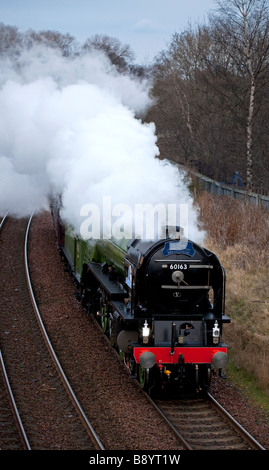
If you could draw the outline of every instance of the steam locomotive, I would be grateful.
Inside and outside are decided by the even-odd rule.
[[[71,227],[62,224],[58,212],[55,218],[59,245],[80,288],[81,299],[86,310],[95,316],[114,348],[115,347],[130,370],[131,376],[137,378],[143,389],[150,393],[156,390],[203,390],[210,387],[211,375],[212,370],[222,370],[228,364],[227,346],[222,340],[223,323],[229,323],[230,319],[224,314],[225,292],[225,273],[216,255],[192,242],[181,239],[180,230],[167,228],[163,239],[153,241],[134,239],[129,241],[107,240],[85,241],[74,235]]]

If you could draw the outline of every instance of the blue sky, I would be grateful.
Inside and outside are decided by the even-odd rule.
[[[0,22],[8,25],[17,26],[21,32],[31,29],[38,31],[50,29],[73,35],[78,41],[83,43],[87,38],[95,34],[105,34],[119,39],[122,43],[130,45],[136,56],[136,62],[145,63],[150,62],[158,52],[166,48],[171,39],[173,33],[183,31],[190,24],[204,23],[207,19],[208,14],[211,10],[216,8],[216,0],[73,0],[0,0]]]

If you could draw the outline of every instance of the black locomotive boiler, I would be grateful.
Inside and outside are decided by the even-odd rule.
[[[223,324],[231,321],[224,313],[225,295],[225,273],[216,255],[204,248],[189,240],[181,240],[178,232],[174,232],[172,237],[166,236],[162,240],[151,241],[136,239],[129,241],[95,240],[85,241],[75,236],[69,226],[64,226],[58,218],[57,228],[59,243],[80,287],[82,301],[86,309],[97,318],[102,328],[129,368],[132,376],[137,378],[143,388],[149,391],[169,388],[173,390],[202,390],[210,386],[211,371],[224,369],[228,363],[227,346],[222,340]]]

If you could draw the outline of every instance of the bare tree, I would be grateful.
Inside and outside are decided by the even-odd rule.
[[[57,49],[61,52],[64,57],[72,56],[78,54],[78,44],[74,37],[69,34],[70,33],[63,34],[57,31],[50,30],[35,32],[37,31],[29,30],[25,35],[26,41],[27,43],[27,47],[31,47],[35,44],[42,44],[48,47],[52,48]]]
[[[15,53],[21,48],[22,38],[22,34],[19,32],[17,27],[13,26],[5,25],[2,23],[0,23],[0,55],[10,54]]]
[[[257,112],[257,97],[259,89],[264,86],[265,82],[268,78],[269,64],[269,31],[268,0],[218,0],[219,9],[218,14],[212,17],[212,22],[215,27],[215,40],[222,44],[226,49],[229,60],[229,68],[232,73],[237,76],[243,75],[248,76],[248,100],[246,126],[246,167],[247,189],[251,190],[253,186],[253,134],[255,113]]]
[[[134,59],[134,54],[131,49],[129,45],[123,44],[116,38],[105,35],[97,35],[87,39],[82,48],[82,50],[87,51],[97,50],[104,52],[110,60],[112,64],[116,66],[118,70],[123,71],[128,68],[128,63]]]
[[[155,120],[158,128],[167,131],[161,133],[160,146],[164,148],[164,155],[171,155],[173,159],[187,165],[194,166],[209,175],[217,178],[226,179],[231,172],[231,161],[224,156],[227,149],[227,142],[223,142],[226,137],[235,127],[231,123],[231,113],[218,90],[223,90],[216,70],[219,63],[226,67],[223,53],[212,40],[210,27],[200,26],[195,29],[191,27],[181,33],[175,33],[167,51],[163,51],[157,58],[154,71],[155,79],[154,93],[157,97],[157,103],[148,118]]]

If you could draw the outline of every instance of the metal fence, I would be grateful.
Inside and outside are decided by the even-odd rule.
[[[244,201],[248,201],[254,204],[258,207],[260,206],[265,208],[269,210],[269,196],[265,196],[257,193],[247,191],[233,184],[229,185],[218,182],[201,174],[190,169],[186,169],[185,167],[182,167],[185,172],[189,173],[192,178],[199,182],[199,186],[203,189],[213,194],[216,194],[222,196],[229,196],[235,199]]]

